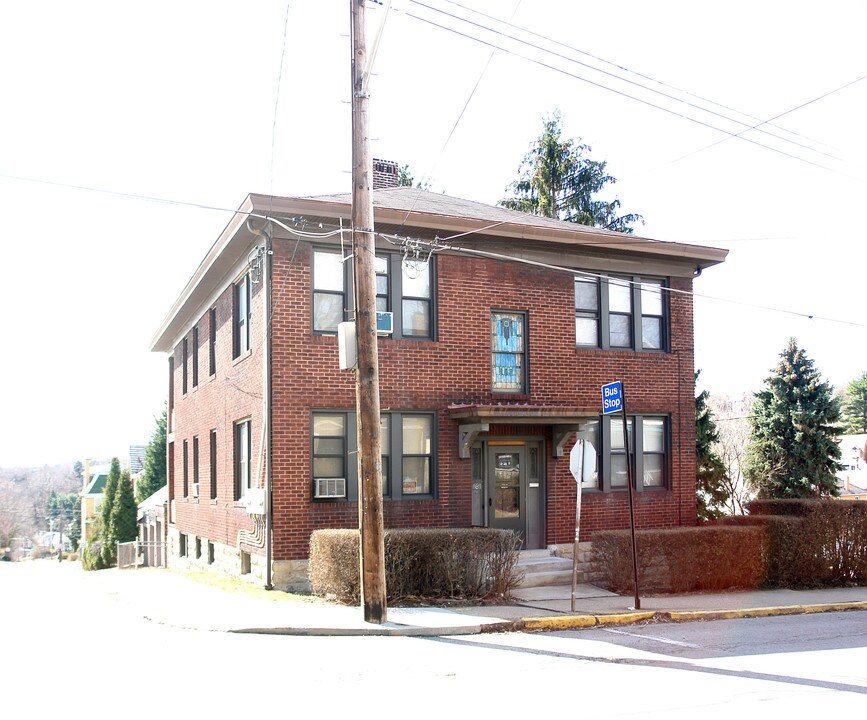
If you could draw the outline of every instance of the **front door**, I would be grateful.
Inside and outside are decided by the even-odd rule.
[[[512,530],[519,534],[523,544],[526,537],[526,500],[527,484],[526,451],[525,446],[511,445],[489,445],[488,450],[488,527]]]

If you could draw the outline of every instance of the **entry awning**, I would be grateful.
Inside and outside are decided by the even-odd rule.
[[[563,447],[572,433],[580,430],[580,422],[599,417],[599,408],[564,406],[532,405],[518,404],[514,405],[472,405],[452,405],[448,407],[449,416],[459,422],[459,454],[461,458],[469,458],[470,450],[480,432],[490,431],[490,426],[499,424],[548,425],[554,426],[554,455],[558,457],[563,455]]]

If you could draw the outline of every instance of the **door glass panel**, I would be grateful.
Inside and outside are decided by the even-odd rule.
[[[496,488],[495,492],[494,513],[496,518],[520,518],[520,462],[518,453],[495,453],[495,466],[494,471]]]

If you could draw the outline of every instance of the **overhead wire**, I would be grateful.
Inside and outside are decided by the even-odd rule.
[[[682,113],[676,110],[603,84],[525,54],[520,53],[493,42],[478,37],[418,15],[405,11],[404,14],[414,19],[483,45],[493,48],[574,79],[579,80],[590,85],[678,117],[690,122],[741,140],[746,142],[829,172],[862,182],[867,182],[867,180],[778,148],[730,131],[706,121]],[[407,0],[412,3],[418,0]]]
[[[697,100],[738,114],[755,121],[761,121],[762,118],[740,110],[714,100],[678,87],[627,67],[619,63],[607,59],[550,37],[507,22],[478,10],[467,6],[453,0],[442,0],[440,1],[502,24],[529,35],[587,57],[658,85],[669,89],[677,93],[691,97]],[[814,144],[829,147],[827,143],[808,137],[783,127],[774,125],[776,129],[791,135],[803,138]],[[776,117],[759,124],[771,124]],[[414,0],[406,0],[410,3]]]

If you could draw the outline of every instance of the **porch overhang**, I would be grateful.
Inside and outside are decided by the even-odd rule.
[[[538,425],[553,426],[553,436],[554,442],[553,453],[555,457],[563,457],[564,447],[572,433],[578,431],[582,422],[599,417],[599,408],[559,406],[525,405],[453,405],[448,408],[449,416],[458,422],[458,436],[459,456],[465,459],[470,457],[470,450],[480,432],[489,432],[491,425]]]

